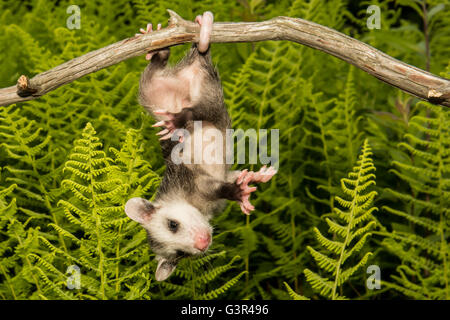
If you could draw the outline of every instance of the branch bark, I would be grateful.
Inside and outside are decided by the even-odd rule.
[[[320,50],[352,64],[379,79],[406,92],[432,103],[450,107],[450,80],[435,75],[400,61],[366,44],[327,27],[298,18],[278,17],[270,20],[261,22],[229,23],[214,23],[211,38],[211,43],[252,42],[274,40],[288,40]],[[35,99],[61,86],[71,82],[85,75],[99,70],[133,57],[144,55],[149,51],[190,42],[198,42],[199,32],[199,27],[196,23],[182,19],[179,15],[168,9],[170,15],[169,26],[164,29],[140,36],[131,37],[66,62],[52,69],[39,74],[30,79],[24,75],[19,78],[16,86],[0,89],[0,107],[19,102]]]

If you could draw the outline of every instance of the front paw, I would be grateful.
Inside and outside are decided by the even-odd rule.
[[[254,206],[250,203],[249,198],[252,192],[256,191],[258,187],[253,187],[247,186],[252,180],[254,172],[250,171],[246,169],[241,172],[236,181],[236,183],[239,187],[239,194],[238,198],[239,198],[238,202],[243,213],[248,215],[254,210]]]
[[[250,203],[249,198],[251,193],[255,191],[258,188],[248,186],[248,184],[253,182],[256,183],[266,182],[270,180],[276,173],[276,168],[263,166],[259,171],[255,172],[249,171],[246,169],[241,172],[236,180],[236,184],[240,187],[239,201],[240,206],[243,213],[248,215],[254,210],[254,206]]]

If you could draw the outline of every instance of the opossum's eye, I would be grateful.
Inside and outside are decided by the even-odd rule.
[[[177,221],[171,220],[169,218],[168,222],[168,226],[169,230],[173,232],[173,233],[177,232],[179,225],[179,223]]]

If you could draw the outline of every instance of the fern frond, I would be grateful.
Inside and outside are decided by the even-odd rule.
[[[224,284],[220,287],[216,289],[214,289],[208,292],[201,295],[200,294],[200,299],[208,300],[216,298],[220,295],[224,293],[230,288],[236,284],[243,275],[247,273],[246,271],[243,271],[236,276],[229,280]]]
[[[284,284],[289,294],[293,300],[311,300],[301,295],[296,293],[285,281]]]
[[[341,299],[345,298],[337,294],[337,289],[349,280],[361,267],[367,263],[368,259],[372,253],[368,252],[354,265],[345,269],[344,266],[348,259],[355,256],[363,247],[367,239],[370,235],[369,230],[376,225],[375,221],[371,221],[365,225],[360,226],[363,222],[373,219],[372,213],[377,209],[371,205],[377,192],[373,191],[367,191],[368,187],[375,184],[375,175],[372,173],[375,169],[371,158],[372,154],[367,139],[363,145],[361,154],[353,171],[348,174],[348,178],[341,179],[341,186],[342,192],[352,199],[347,200],[337,196],[335,198],[339,205],[345,208],[345,212],[335,206],[334,211],[337,220],[342,220],[344,224],[340,224],[328,218],[325,219],[329,227],[329,231],[335,233],[338,240],[330,240],[323,236],[317,228],[314,229],[317,239],[321,246],[325,247],[333,256],[332,258],[316,250],[311,247],[307,247],[309,251],[317,263],[319,268],[327,273],[331,274],[332,280],[323,277],[306,268],[304,272],[308,281],[314,290],[320,293],[321,295],[331,299]],[[352,239],[360,238],[357,242],[352,245]]]
[[[398,145],[408,152],[413,161],[394,161],[395,170],[391,171],[410,185],[411,193],[385,189],[391,194],[397,197],[407,204],[404,208],[399,209],[388,206],[382,208],[389,213],[400,217],[406,220],[404,229],[387,234],[383,243],[390,252],[402,258],[403,262],[397,269],[400,276],[394,275],[393,278],[396,282],[391,287],[413,298],[440,299],[448,299],[450,295],[450,273],[449,269],[450,253],[448,247],[448,216],[450,204],[448,177],[450,137],[449,125],[450,120],[448,111],[437,108],[430,104],[422,102],[418,104],[428,109],[428,115],[419,114],[411,118],[409,130],[405,135],[405,141]],[[421,288],[422,294],[416,292],[417,288]]]

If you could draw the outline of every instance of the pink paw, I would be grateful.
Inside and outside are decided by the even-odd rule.
[[[147,23],[146,29],[140,28],[140,33],[136,33],[135,36],[141,36],[142,34],[146,34],[151,32],[153,31],[153,27],[151,23],[149,23],[148,25]],[[158,50],[156,51],[150,52],[147,54],[146,55],[146,60],[150,60],[154,54],[155,54],[159,51]],[[158,24],[157,26],[157,30],[160,30],[162,26],[160,25],[162,24]]]
[[[241,198],[239,202],[241,209],[243,213],[248,215],[254,210],[254,206],[250,203],[249,198],[251,193],[257,190],[257,187],[252,187],[248,186],[249,183],[254,182],[258,183],[262,182],[266,182],[270,180],[277,171],[272,167],[266,168],[268,167],[264,166],[257,172],[253,172],[246,169],[241,172],[236,180],[236,184],[240,187],[241,191]]]
[[[166,128],[156,134],[159,136],[163,136],[159,139],[162,140],[166,140],[171,138],[177,128],[174,122],[176,117],[175,114],[164,110],[157,110],[153,112],[154,114],[159,115],[165,116],[169,119],[167,120],[163,120],[158,122],[151,126],[154,127],[164,127]],[[183,142],[184,141],[184,137],[181,131],[177,132],[177,133],[179,137],[179,142]]]
[[[252,182],[264,182],[264,183],[270,180],[276,173],[277,172],[274,167],[269,167],[268,169],[266,165],[264,165],[258,172],[254,173]]]
[[[241,209],[243,213],[249,215],[250,211],[254,211],[254,206],[249,202],[249,198],[251,193],[257,190],[257,187],[249,187],[248,185],[252,180],[254,172],[250,172],[246,169],[242,171],[241,172],[236,181],[236,183],[240,188],[241,192],[240,194],[241,198],[239,202],[240,206]]]

